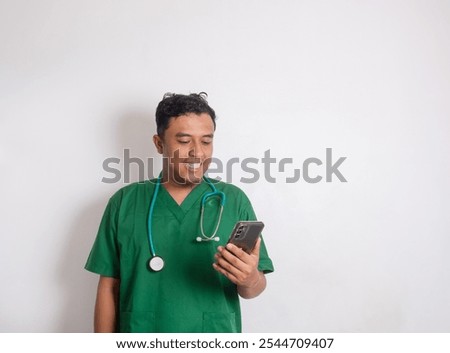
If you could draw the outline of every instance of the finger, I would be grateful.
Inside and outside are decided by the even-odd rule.
[[[247,254],[244,250],[233,244],[229,243],[226,245],[226,249],[231,253],[240,259],[244,259],[250,254]]]
[[[239,257],[239,256],[229,250],[227,244],[227,248],[222,250],[220,254],[223,258],[235,267],[239,269],[246,265],[249,265],[248,261],[251,260],[245,257]],[[244,255],[248,256],[248,253]],[[238,252],[238,254],[242,254]]]
[[[218,249],[218,253],[216,254],[219,254],[228,261],[232,264],[237,267],[240,267],[240,262],[245,263],[247,262],[242,260],[244,259],[239,257],[239,255],[243,256],[242,252],[243,253],[248,256],[248,254],[247,254],[233,244],[227,244],[226,247],[219,246],[217,249]],[[231,248],[234,252],[230,251]]]
[[[222,274],[226,277],[231,281],[236,284],[238,284],[238,280],[236,276],[235,276],[231,273],[227,271],[223,268],[217,264],[215,263],[213,263],[213,268],[217,271]]]
[[[251,253],[251,255],[254,255],[259,257],[261,242],[261,237],[258,237],[258,239],[254,248]]]
[[[221,253],[219,253],[215,255],[216,263],[217,264],[225,270],[235,276],[238,276],[243,273],[246,268],[246,264],[244,263],[229,252],[225,250]]]

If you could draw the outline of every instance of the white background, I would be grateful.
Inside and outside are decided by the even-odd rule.
[[[0,165],[1,171],[0,332],[91,332],[97,277],[83,269],[107,200],[124,183],[104,184],[101,178],[112,176],[103,170],[102,161],[109,157],[122,158],[124,148],[129,148],[132,156],[144,159],[157,156],[150,140],[155,130],[154,109],[165,91],[184,93],[205,91],[218,115],[215,154],[220,159],[255,157],[261,159],[267,149],[277,159],[293,157],[295,165],[280,174],[272,164],[276,184],[262,178],[255,184],[242,184],[238,178],[249,175],[233,167],[233,182],[247,192],[260,219],[266,223],[265,240],[277,271],[268,277],[268,288],[260,298],[242,302],[245,332],[448,332],[450,328],[450,184],[450,98],[450,4],[447,0],[397,1],[211,1],[99,1],[1,0],[0,5]],[[348,181],[285,183],[285,178],[307,158],[316,157],[325,162],[325,148],[333,148],[333,158],[347,157],[339,169]],[[324,165],[311,168],[311,175],[324,175]],[[131,181],[139,180],[134,169]]]

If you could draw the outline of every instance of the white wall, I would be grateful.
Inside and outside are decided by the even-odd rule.
[[[236,169],[234,181],[248,193],[260,218],[266,223],[265,238],[276,268],[262,297],[242,303],[246,332],[417,332],[450,331],[449,235],[450,227],[450,142],[450,41],[450,6],[448,1],[287,1],[116,1],[4,0],[0,2],[0,180],[1,189],[0,304],[0,332],[90,332],[97,277],[82,270],[108,197],[123,184],[104,184],[103,159],[122,155],[123,148],[130,148],[133,156],[144,158],[156,156],[150,140],[155,128],[153,116],[156,105],[166,91],[184,93],[206,91],[219,116],[215,149],[217,158],[261,157],[268,148],[277,159],[291,157],[300,169],[305,158],[316,157],[325,160],[325,148],[332,148],[334,157],[348,157],[339,169],[349,182],[284,183],[284,173],[275,173],[278,183],[241,184],[238,177],[246,174]],[[312,172],[323,172],[323,166],[310,168]]]

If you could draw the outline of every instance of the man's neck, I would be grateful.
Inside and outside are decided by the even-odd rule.
[[[162,183],[163,185],[171,196],[177,203],[179,206],[189,194],[198,184],[179,184],[172,180],[170,180]]]

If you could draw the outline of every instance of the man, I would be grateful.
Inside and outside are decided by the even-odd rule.
[[[166,94],[156,109],[157,134],[152,138],[157,150],[164,158],[163,169],[159,180],[155,180],[131,184],[122,188],[111,197],[105,211],[96,239],[85,268],[100,275],[95,308],[94,332],[241,332],[241,319],[239,298],[254,298],[265,289],[266,283],[265,273],[273,272],[273,265],[260,238],[250,255],[226,242],[236,222],[242,220],[256,220],[255,215],[249,200],[243,192],[233,185],[204,178],[212,157],[215,126],[215,112],[207,103],[205,93],[188,95]],[[213,187],[226,197],[222,213],[220,209],[221,197],[211,197],[205,203],[205,210],[201,211],[202,197],[211,191]],[[148,265],[150,260],[156,257],[157,253],[165,263],[161,270]],[[217,226],[218,243],[198,236],[204,233],[210,240]]]

